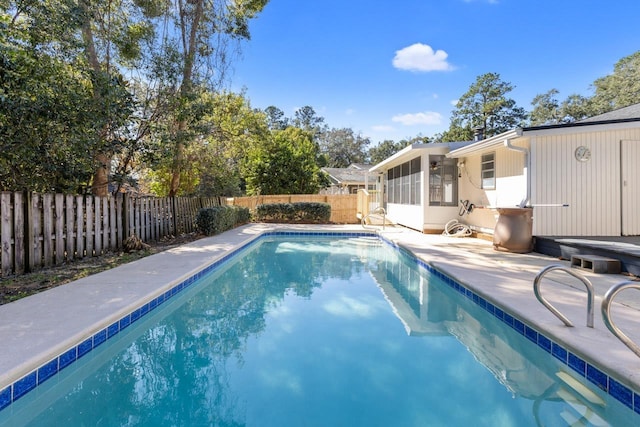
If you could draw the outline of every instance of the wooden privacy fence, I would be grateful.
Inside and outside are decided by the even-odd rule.
[[[98,255],[121,248],[124,239],[135,234],[145,242],[156,241],[167,236],[195,232],[195,219],[200,208],[221,205],[221,198],[197,198],[177,197],[171,198],[137,197],[122,195],[105,197],[76,195],[0,192],[0,254],[1,276],[5,277],[14,274],[21,274],[75,259]]]
[[[271,195],[231,198],[227,199],[227,204],[240,206],[249,208],[251,211],[255,210],[256,206],[261,204],[284,203],[309,202],[314,202],[327,203],[331,205],[331,216],[330,221],[334,223],[347,224],[359,223],[357,216],[357,194],[339,195],[323,195],[311,194],[309,195]]]

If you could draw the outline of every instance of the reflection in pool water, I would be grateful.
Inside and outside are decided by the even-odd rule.
[[[418,266],[413,259],[374,238],[292,238],[263,238],[242,256],[235,259],[62,372],[0,413],[0,425],[209,426],[325,426],[354,425],[433,426],[640,425],[638,415],[593,387],[584,386],[556,359]]]

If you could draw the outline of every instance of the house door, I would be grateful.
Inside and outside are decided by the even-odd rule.
[[[631,236],[640,235],[640,170],[639,166],[640,160],[640,141],[621,140],[621,185],[622,235]]]

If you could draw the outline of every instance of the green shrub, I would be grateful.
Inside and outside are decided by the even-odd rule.
[[[206,235],[211,235],[218,234],[233,228],[237,225],[245,223],[249,221],[250,217],[249,208],[234,206],[215,206],[217,207],[204,208],[199,210],[196,220],[197,227],[200,232]]]
[[[328,203],[306,202],[299,202],[295,203],[286,203],[266,204],[258,205],[255,214],[256,221],[269,222],[296,223],[328,223],[331,215],[331,207]]]

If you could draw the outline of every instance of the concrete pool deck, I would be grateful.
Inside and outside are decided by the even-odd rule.
[[[205,238],[5,305],[0,306],[0,393],[9,385],[146,303],[156,298],[210,264],[268,231],[298,231],[363,232],[362,226],[348,225],[317,226],[249,224],[213,237]],[[426,263],[455,279],[490,302],[507,310],[574,353],[640,391],[640,359],[605,328],[600,313],[600,306],[604,293],[613,285],[629,278],[622,275],[598,274],[583,270],[578,270],[593,283],[596,293],[594,328],[586,328],[586,292],[582,283],[562,272],[549,272],[542,284],[542,294],[574,323],[575,327],[569,329],[535,299],[532,286],[535,275],[544,267],[551,264],[560,264],[569,267],[569,262],[538,254],[517,254],[495,251],[491,242],[472,238],[455,238],[436,235],[426,235],[404,228],[388,227],[383,231],[378,226],[375,230],[385,238],[411,251]],[[612,309],[612,316],[619,327],[636,342],[640,344],[640,293],[630,290],[619,294]]]

